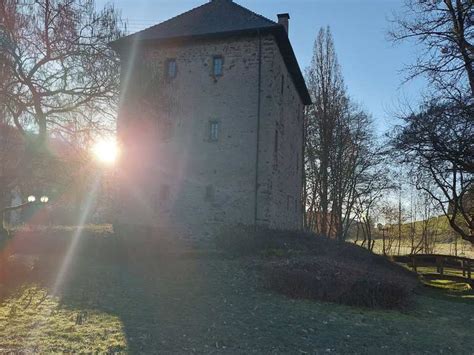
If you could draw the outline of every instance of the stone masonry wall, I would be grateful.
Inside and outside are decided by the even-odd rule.
[[[276,42],[271,38],[266,38],[263,42],[263,80],[262,111],[262,145],[265,149],[262,153],[262,164],[261,168],[262,184],[262,194],[269,194],[269,203],[266,207],[261,218],[265,220],[271,228],[291,230],[298,230],[302,228],[303,217],[301,200],[302,194],[303,127],[303,111],[304,107],[291,77],[283,60]]]
[[[149,225],[174,230],[187,235],[201,234],[228,225],[243,224],[250,225],[254,224],[254,207],[258,98],[258,79],[259,41],[257,37],[237,37],[172,44],[166,46],[142,48],[137,54],[135,66],[127,76],[127,58],[123,58],[123,100],[118,122],[119,134],[124,143],[121,192],[120,223]],[[259,224],[277,228],[296,229],[301,227],[300,193],[301,189],[301,173],[296,162],[301,150],[301,130],[298,111],[302,106],[273,37],[267,36],[262,39],[262,81],[258,220]],[[168,59],[176,59],[178,76],[167,80],[164,75]],[[223,75],[215,77],[212,72],[213,56],[222,56],[224,60]],[[210,122],[218,122],[218,141],[210,141]],[[278,148],[275,153],[275,129],[279,131]],[[281,94],[281,74],[285,77],[283,94]]]

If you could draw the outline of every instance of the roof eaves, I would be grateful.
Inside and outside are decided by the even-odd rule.
[[[284,27],[278,24],[274,30],[274,34],[277,40],[278,45],[281,53],[284,59],[288,69],[293,79],[295,86],[299,93],[300,97],[304,104],[304,105],[308,105],[312,104],[312,100],[306,85],[306,82],[302,73],[298,62],[292,46],[287,33]]]
[[[138,31],[136,36],[129,36],[123,37],[115,41],[108,43],[114,50],[120,50],[121,47],[129,45],[137,41],[145,45],[149,44],[158,45],[156,44],[174,43],[177,41],[186,41],[194,39],[209,38],[213,38],[226,37],[234,35],[251,34],[257,34],[259,31],[263,33],[270,32],[281,25],[275,24],[264,27],[248,28],[236,30],[216,32],[204,33],[200,34],[184,35],[174,36],[170,37],[154,38],[140,38]]]

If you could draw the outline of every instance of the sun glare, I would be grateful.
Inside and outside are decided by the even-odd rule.
[[[97,160],[103,163],[111,165],[115,163],[117,159],[119,154],[119,150],[116,141],[112,139],[108,139],[104,140],[101,140],[95,143],[92,149],[94,155]]]

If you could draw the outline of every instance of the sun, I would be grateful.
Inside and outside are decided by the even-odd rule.
[[[92,151],[95,157],[99,162],[104,163],[108,165],[112,165],[117,161],[119,154],[119,149],[117,143],[114,139],[103,139],[96,142],[92,148]]]

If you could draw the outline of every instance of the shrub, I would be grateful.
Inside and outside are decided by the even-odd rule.
[[[216,246],[230,255],[241,256],[262,256],[275,261],[265,262],[263,270],[263,278],[265,287],[290,297],[314,299],[364,307],[401,309],[410,305],[413,292],[419,282],[414,274],[384,257],[377,255],[357,245],[319,237],[310,233],[277,231],[266,229],[256,231],[251,227],[236,227],[231,229],[224,230],[216,236]]]
[[[357,306],[375,308],[400,309],[408,307],[412,302],[412,296],[417,284],[417,279],[397,270],[385,267],[381,269],[370,269],[368,264],[352,260],[344,261],[326,257],[316,257],[311,259],[268,263],[264,268],[264,284],[267,288],[294,298],[306,298]]]

